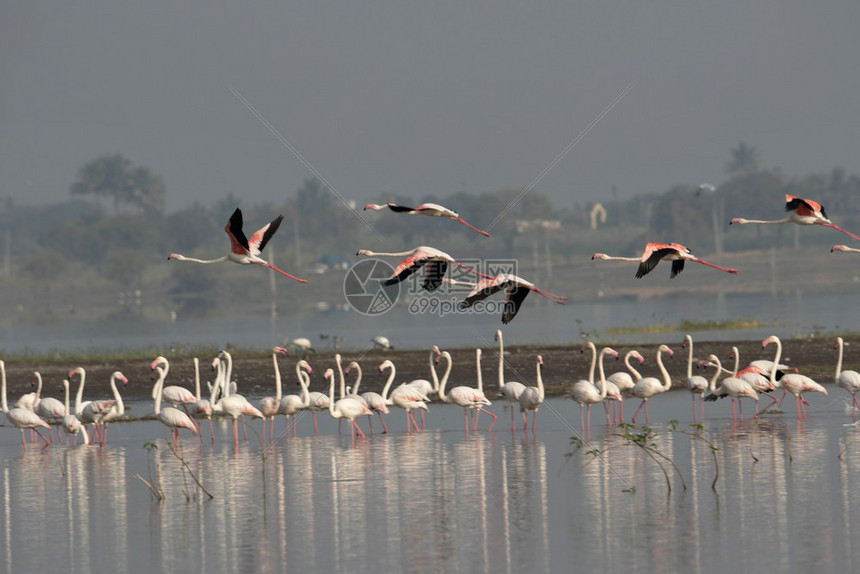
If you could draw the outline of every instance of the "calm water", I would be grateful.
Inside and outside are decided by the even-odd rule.
[[[137,572],[167,571],[213,573],[243,571],[330,572],[735,572],[739,571],[850,572],[860,569],[860,428],[848,426],[847,395],[832,386],[830,396],[810,396],[809,420],[798,424],[791,409],[757,422],[732,423],[728,402],[709,404],[707,428],[703,436],[717,446],[719,477],[715,493],[710,487],[716,473],[711,449],[704,442],[676,433],[656,436],[657,449],[677,463],[687,488],[673,475],[671,493],[658,466],[641,451],[607,435],[600,407],[593,414],[590,446],[601,450],[601,459],[578,451],[568,460],[569,438],[579,431],[577,405],[562,399],[551,399],[541,408],[537,435],[510,432],[510,416],[498,402],[490,408],[500,416],[492,434],[483,415],[480,432],[465,437],[461,408],[432,404],[425,432],[407,435],[400,410],[387,417],[392,432],[352,443],[324,413],[320,418],[320,434],[312,437],[310,416],[299,419],[299,436],[284,438],[263,454],[255,434],[234,450],[228,424],[217,425],[215,447],[183,435],[181,452],[215,499],[187,501],[183,491],[200,495],[164,442],[165,432],[157,421],[112,424],[108,447],[35,447],[23,454],[16,429],[0,428],[0,518],[0,571]],[[689,394],[679,390],[651,400],[651,422],[678,419],[684,429],[691,418]],[[135,474],[162,484],[167,500],[158,504]],[[148,412],[148,404],[132,404],[133,412]],[[628,400],[628,417],[636,404]]]

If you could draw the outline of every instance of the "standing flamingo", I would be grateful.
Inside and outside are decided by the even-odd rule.
[[[390,369],[389,377],[381,395],[388,405],[393,405],[405,409],[407,432],[411,432],[413,428],[417,432],[424,428],[424,422],[423,411],[429,410],[426,403],[431,401],[426,394],[424,385],[401,384],[388,394],[388,391],[395,377],[396,368],[390,360],[385,360],[379,367],[380,371]],[[432,358],[430,364],[433,381],[432,387],[438,391],[439,383]],[[422,411],[422,423],[420,429],[412,411],[417,409]],[[451,357],[447,354],[448,367],[442,381],[446,380],[451,368]],[[438,353],[438,346],[433,348]],[[440,353],[443,358],[447,353]]]
[[[511,413],[511,427],[512,433],[515,429],[514,414],[514,409],[513,405],[519,403],[520,396],[527,386],[523,382],[515,381],[504,382],[504,352],[503,335],[501,330],[496,330],[495,334],[495,338],[499,345],[498,354],[499,354],[498,369],[498,382],[503,400],[508,403]]]
[[[195,402],[183,406],[191,418],[197,421],[204,419],[208,422],[211,443],[214,444],[214,432],[211,419],[213,414],[212,405],[217,394],[218,390],[217,386],[209,384],[210,395],[210,399],[206,399],[202,398],[201,391],[199,365],[199,359],[195,357],[193,361],[195,376]],[[198,434],[202,443],[202,432]]]
[[[860,391],[860,373],[853,370],[842,370],[843,354],[843,347],[844,343],[842,337],[837,337],[834,347],[838,348],[838,356],[835,375],[836,384],[850,393],[852,397],[852,420],[855,416],[856,409],[860,404],[855,394]]]
[[[422,288],[431,292],[436,290],[443,282],[449,264],[453,264],[483,277],[488,277],[454,260],[450,255],[432,247],[420,246],[412,250],[394,253],[388,252],[375,252],[364,249],[357,250],[357,255],[372,257],[381,256],[406,257],[398,265],[391,276],[382,283],[387,286],[400,283],[423,267],[424,271],[424,277]]]
[[[220,387],[221,397],[213,406],[214,412],[231,417],[234,442],[234,447],[238,446],[238,418],[246,415],[263,419],[263,414],[244,397],[233,392],[230,377],[232,370],[232,357],[228,352],[222,351],[213,363],[218,372],[216,384]],[[226,368],[221,364],[226,362]],[[220,360],[223,355],[224,361]],[[244,439],[247,440],[247,434]]]
[[[34,407],[35,413],[51,425],[60,423],[66,415],[66,409],[63,403],[57,399],[50,397],[41,397],[42,383],[42,379],[41,375],[38,371],[34,371],[34,376],[37,380],[37,389],[36,394],[37,398]],[[53,442],[52,430],[49,428],[49,436]],[[57,439],[60,440],[60,432],[58,427],[57,432]]]
[[[739,274],[738,270],[719,266],[708,262],[693,255],[689,249],[677,243],[663,244],[665,243],[647,243],[640,258],[610,256],[602,253],[593,253],[592,259],[640,262],[635,278],[640,278],[652,271],[660,261],[672,261],[670,279],[674,277],[683,271],[686,261],[696,262],[731,274]]]
[[[791,393],[795,396],[796,414],[798,419],[807,417],[802,396],[802,392],[820,392],[826,395],[828,394],[827,390],[822,386],[807,376],[794,373],[789,373],[784,375],[780,381],[784,389]],[[773,335],[762,341],[762,347],[765,348],[771,343],[776,343],[776,352],[773,363],[778,364],[781,357],[782,349],[782,345],[780,340],[777,336]],[[776,379],[776,369],[771,370],[771,383],[775,385]]]
[[[75,413],[83,425],[93,424],[93,437],[94,441],[100,444],[102,443],[101,433],[98,426],[102,418],[116,403],[116,399],[107,399],[92,401],[81,401],[86,378],[86,373],[83,367],[78,367],[68,372],[68,379],[71,381],[75,375],[80,375],[80,382],[76,396]]]
[[[686,385],[691,394],[693,414],[693,421],[697,423],[696,394],[700,397],[701,422],[704,422],[704,394],[708,389],[709,385],[708,380],[698,374],[694,376],[692,372],[693,362],[693,343],[691,335],[685,333],[684,340],[681,345],[682,348],[688,347],[687,367],[686,376]]]
[[[642,376],[630,363],[631,358],[639,359],[640,365],[644,362],[644,358],[637,350],[630,350],[625,355],[624,361],[627,371],[620,371],[613,373],[606,378],[608,383],[614,383],[623,397],[628,396],[636,382],[640,380]],[[624,422],[623,402],[619,401],[620,421]]]
[[[120,394],[116,386],[117,379],[122,382],[124,387],[128,384],[128,380],[119,370],[112,373],[110,380],[110,387],[114,397],[113,404],[105,411],[98,413],[97,417],[101,426],[100,446],[105,446],[107,437],[107,424],[117,419],[123,415],[125,411],[124,403]]]
[[[366,438],[356,422],[356,418],[363,415],[372,414],[366,405],[353,398],[347,397],[336,400],[334,395],[335,379],[333,369],[329,368],[324,372],[324,379],[330,380],[329,391],[330,402],[329,407],[330,417],[339,419],[343,418],[349,421],[351,430],[351,438],[354,440],[356,433],[360,435],[362,439]]]
[[[284,415],[287,426],[284,431],[289,432],[291,427],[292,436],[296,436],[296,414],[308,408],[310,404],[310,398],[308,390],[310,379],[311,366],[305,360],[300,360],[296,365],[296,372],[298,383],[300,387],[300,395],[288,394],[281,399],[279,413]]]
[[[445,390],[447,382],[447,378],[440,383],[439,394],[439,398],[444,402],[455,404],[464,408],[464,417],[466,434],[468,435],[469,429],[468,415],[472,410],[485,413],[492,417],[492,421],[487,430],[492,432],[492,428],[496,420],[497,416],[482,407],[492,404],[486,397],[482,389],[481,356],[482,352],[479,347],[476,351],[477,388],[473,388],[466,386],[459,386],[452,388],[446,395]],[[477,420],[475,423],[475,430],[477,430]]]
[[[167,407],[161,408],[163,397],[162,389],[166,374],[165,370],[161,364],[157,364],[154,370],[157,374],[157,380],[155,384],[157,388],[153,394],[154,398],[154,407],[153,412],[157,419],[170,430],[174,449],[176,448],[180,429],[185,428],[191,430],[193,434],[199,430],[193,420],[185,412],[173,407]]]
[[[425,379],[415,379],[404,384],[417,391],[412,398],[416,397],[420,400],[429,402],[429,396],[438,392],[438,379],[434,379],[432,383]],[[434,370],[434,361],[438,361],[441,356],[438,346],[434,345],[430,351],[430,361],[429,361],[431,372]],[[421,429],[425,429],[425,411],[430,410],[425,407],[420,409],[421,425]],[[401,393],[406,393],[406,391],[401,391]]]
[[[274,417],[278,414],[281,405],[282,389],[282,382],[278,362],[278,354],[286,355],[287,351],[283,347],[275,346],[272,350],[272,357],[275,380],[275,397],[269,396],[261,398],[258,404],[258,408],[263,415],[262,426],[262,439],[265,444],[266,440],[266,427],[268,422],[269,430],[269,443],[271,443],[274,431]]]
[[[184,405],[194,403],[198,398],[184,387],[173,385],[167,385],[161,390],[163,401],[174,407],[178,407]],[[151,362],[150,368],[154,371],[157,366],[161,365],[164,371],[165,377],[168,375],[170,367],[169,361],[164,356],[159,356]],[[154,393],[157,387],[153,387],[153,393]]]
[[[281,223],[283,216],[279,216],[274,220],[257,231],[247,239],[243,232],[243,220],[241,210],[237,207],[226,225],[225,230],[231,242],[231,249],[228,254],[220,258],[209,260],[204,260],[187,257],[180,254],[173,253],[169,255],[168,260],[173,259],[204,264],[222,263],[228,261],[244,265],[254,264],[271,269],[300,283],[307,283],[307,281],[291,275],[262,259],[260,254]]]
[[[545,397],[545,392],[541,374],[541,368],[543,361],[541,355],[537,355],[536,368],[536,377],[537,387],[528,386],[524,389],[519,398],[519,403],[523,421],[523,431],[527,431],[527,412],[532,411],[532,433],[535,433],[535,425],[537,412]]]
[[[742,218],[735,218],[731,219],[730,224],[773,224],[794,223],[800,225],[819,225],[835,229],[855,239],[860,240],[860,236],[851,233],[833,224],[827,217],[824,207],[815,201],[808,199],[803,199],[789,194],[785,194],[785,199],[786,203],[785,208],[787,212],[790,212],[788,216],[779,220],[750,220]]]
[[[371,411],[376,413],[383,428],[383,434],[387,434],[388,430],[382,414],[388,414],[389,410],[387,406],[386,401],[379,393],[369,391],[360,394],[361,399],[363,399],[366,405]],[[361,370],[358,362],[352,362],[348,369],[355,369],[359,372],[358,379],[352,392],[357,393],[359,382],[361,379]],[[372,424],[372,414],[370,420],[370,432],[373,433]],[[417,381],[413,381],[411,384]]]
[[[635,420],[640,410],[644,407],[646,419],[646,425],[649,424],[649,418],[647,402],[652,396],[671,390],[671,379],[668,372],[662,362],[662,353],[666,353],[671,357],[674,353],[669,347],[663,344],[659,346],[656,357],[658,367],[661,373],[663,380],[662,382],[655,377],[646,377],[638,381],[631,390],[631,395],[642,400],[631,420],[635,425]]]
[[[833,245],[831,248],[831,254],[835,251],[849,252],[853,252],[860,253],[860,249],[852,248],[849,247],[845,245]]]
[[[404,213],[410,215],[423,215],[449,218],[462,224],[486,237],[491,235],[487,232],[476,228],[459,217],[458,213],[450,209],[434,203],[425,203],[416,207],[408,207],[392,203],[384,204],[369,204],[365,205],[364,210],[370,209],[376,211],[382,210],[387,208],[396,213]]]
[[[44,427],[50,429],[50,425],[33,412],[27,409],[19,407],[8,408],[7,398],[5,362],[0,359],[0,385],[2,385],[0,407],[10,423],[21,431],[22,447],[26,452],[27,446],[24,434],[25,429],[33,429],[45,443],[45,448],[51,443],[38,431],[38,427]]]
[[[593,343],[589,342],[589,346],[593,351],[592,365],[590,373],[590,380],[582,379],[574,383],[566,396],[580,405],[580,429],[586,436],[590,436],[590,405],[603,401],[607,395],[607,390],[603,359],[608,354],[618,357],[618,352],[608,347],[603,347],[598,355]],[[597,362],[600,376],[600,386],[599,391],[593,380],[593,370],[595,362]]]
[[[750,398],[758,402],[758,395],[754,388],[746,381],[733,375],[724,379],[717,389],[716,384],[723,369],[719,358],[715,355],[711,354],[706,361],[699,362],[701,367],[715,366],[715,372],[709,384],[709,388],[712,396],[718,398],[726,396],[730,397],[732,402],[732,407],[733,421],[736,421],[735,404],[735,400],[738,400],[741,417],[743,419],[741,398]]]
[[[68,378],[61,381],[64,388],[65,400],[64,405],[67,414],[63,417],[62,426],[66,434],[74,436],[75,442],[75,447],[77,444],[77,436],[80,432],[84,438],[84,444],[89,446],[90,442],[88,433],[78,418],[74,415],[70,409],[70,384]]]

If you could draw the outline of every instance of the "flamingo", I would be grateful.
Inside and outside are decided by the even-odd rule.
[[[195,402],[183,406],[190,417],[196,420],[206,419],[210,429],[210,439],[214,445],[214,432],[211,420],[213,411],[212,404],[217,393],[217,387],[210,384],[210,399],[202,399],[201,392],[199,366],[199,359],[195,357],[193,360],[195,375]],[[202,443],[202,431],[199,435]]]
[[[75,447],[77,443],[77,436],[80,432],[84,438],[84,444],[89,445],[90,443],[89,436],[85,428],[70,409],[69,397],[70,393],[70,384],[68,378],[61,381],[64,388],[65,400],[64,405],[67,414],[63,417],[62,426],[65,433],[75,437]]]
[[[263,418],[262,413],[242,396],[232,392],[230,378],[232,371],[232,356],[227,351],[222,351],[213,363],[218,371],[218,379],[216,383],[220,388],[222,396],[213,406],[213,411],[232,417],[232,426],[234,441],[234,446],[238,446],[238,417],[246,415],[258,418]],[[223,368],[222,362],[226,362],[227,366]],[[219,359],[224,356],[224,361]],[[244,439],[247,440],[247,434]]]
[[[836,384],[850,393],[852,397],[852,420],[855,416],[856,408],[860,406],[856,394],[860,389],[860,373],[853,370],[842,370],[843,352],[843,347],[844,343],[842,337],[837,337],[834,348],[838,348],[838,356],[835,375]]]
[[[515,431],[514,412],[513,405],[519,402],[520,396],[527,386],[523,382],[515,381],[504,382],[504,350],[503,335],[501,330],[496,330],[495,337],[499,344],[498,356],[499,354],[498,369],[498,381],[502,398],[507,402],[511,412],[511,430]]]
[[[449,218],[462,224],[486,237],[490,237],[490,233],[476,228],[459,217],[458,213],[450,209],[434,203],[425,203],[413,208],[400,205],[394,203],[376,204],[366,204],[364,210],[369,210],[379,211],[387,208],[396,213],[404,213],[410,215],[423,215]]]
[[[523,421],[523,431],[525,432],[527,428],[527,412],[532,411],[532,433],[535,433],[535,425],[537,412],[545,397],[545,392],[541,374],[541,368],[543,361],[541,355],[537,355],[536,370],[536,377],[537,387],[528,386],[524,389],[519,398],[519,403]]]
[[[57,399],[50,397],[41,398],[42,383],[42,379],[41,375],[38,371],[34,371],[34,376],[37,380],[36,401],[34,405],[34,412],[44,420],[52,424],[59,424],[65,416],[67,412],[63,403]],[[49,436],[53,442],[53,432],[49,428]],[[60,439],[59,429],[57,429],[57,438]]]
[[[715,366],[715,372],[709,384],[709,388],[712,395],[716,397],[729,396],[732,401],[732,407],[733,421],[736,421],[735,406],[735,400],[738,399],[741,416],[743,419],[741,398],[750,398],[758,402],[758,395],[754,388],[744,380],[735,376],[725,378],[717,389],[716,383],[723,369],[718,357],[715,355],[711,354],[706,361],[699,362],[701,367]]]
[[[262,434],[263,442],[265,442],[266,430],[266,423],[269,422],[269,442],[271,442],[274,430],[274,418],[279,412],[281,404],[282,388],[282,384],[278,361],[278,354],[286,355],[287,351],[283,347],[275,346],[272,350],[272,358],[275,377],[275,387],[276,391],[274,397],[270,396],[264,397],[258,402],[258,408],[263,415],[262,428]]]
[[[732,274],[739,274],[738,270],[723,267],[713,264],[694,256],[688,248],[677,243],[663,244],[665,243],[647,243],[640,258],[610,256],[602,253],[594,253],[591,259],[639,262],[636,278],[640,278],[652,271],[660,261],[672,261],[670,278],[673,278],[683,270],[686,261],[696,262]]]
[[[340,393],[339,395],[341,399],[348,397],[363,403],[366,404],[362,398],[358,395],[347,391],[345,381],[345,373],[342,366],[342,356],[338,353],[334,356],[339,377]],[[340,435],[341,426],[341,420],[338,421],[338,432]],[[360,383],[360,377],[359,379],[359,385]]]
[[[785,208],[787,212],[790,212],[788,216],[779,220],[750,220],[742,218],[734,218],[730,220],[730,224],[773,224],[794,223],[800,225],[819,225],[835,229],[857,240],[860,240],[860,236],[851,233],[833,224],[827,217],[824,207],[815,201],[808,199],[803,199],[789,194],[785,194],[785,199],[786,203]]]
[[[174,407],[167,407],[161,408],[163,397],[162,387],[167,373],[162,365],[158,364],[153,369],[157,374],[157,380],[155,384],[156,390],[153,394],[154,400],[154,414],[158,420],[170,430],[174,449],[177,447],[177,442],[179,435],[180,429],[185,428],[190,430],[195,434],[198,430],[197,426],[188,414]]]
[[[433,383],[425,379],[416,379],[403,384],[418,391],[416,395],[420,400],[430,402],[429,395],[437,393],[439,385],[438,379],[434,379]],[[430,356],[430,368],[432,373],[434,367],[434,360],[438,360],[441,356],[438,346],[434,345],[431,349]],[[421,429],[425,429],[425,419],[424,412],[427,408],[421,409]]]
[[[373,414],[366,405],[355,399],[350,397],[342,398],[336,401],[334,393],[335,379],[333,369],[329,368],[324,372],[324,379],[330,380],[329,391],[330,402],[329,407],[329,411],[331,418],[344,419],[348,420],[351,426],[351,438],[354,440],[356,432],[364,439],[365,435],[358,426],[355,420],[360,415]]]
[[[311,410],[315,436],[318,432],[316,412],[327,411],[329,406],[330,400],[327,394],[316,391],[309,391],[308,396],[308,401],[309,403],[307,408]]]
[[[617,357],[618,352],[608,347],[603,347],[598,355],[593,343],[589,342],[589,348],[593,348],[592,366],[590,372],[590,380],[581,379],[573,384],[566,396],[580,405],[580,430],[585,432],[586,436],[590,436],[590,405],[603,401],[607,395],[607,390],[603,359],[608,354]],[[600,377],[600,390],[596,387],[593,381],[593,369],[597,361]],[[585,416],[582,408],[585,407]]]
[[[515,275],[504,273],[490,277],[484,277],[475,284],[454,280],[446,281],[452,284],[465,284],[473,287],[464,300],[457,305],[460,310],[464,310],[473,306],[476,302],[481,301],[502,290],[506,290],[506,295],[501,322],[506,325],[516,316],[523,302],[529,293],[533,291],[550,301],[557,304],[565,305],[567,298],[562,296],[556,295],[540,289],[530,282]]]
[[[780,382],[785,390],[791,393],[795,396],[796,411],[797,419],[806,418],[804,403],[805,402],[801,396],[803,392],[820,392],[826,395],[828,394],[827,390],[822,386],[807,376],[794,373],[787,373],[781,378]],[[773,335],[762,341],[762,347],[765,348],[771,343],[776,343],[776,351],[774,360],[774,364],[778,364],[781,357],[782,349],[782,345],[780,340],[777,336]],[[771,377],[770,382],[776,386],[776,368],[771,371]]]
[[[486,397],[482,389],[481,356],[482,352],[480,348],[476,350],[477,388],[473,388],[466,386],[459,386],[452,388],[446,395],[445,390],[447,382],[446,376],[440,384],[438,395],[440,399],[444,402],[455,404],[464,408],[464,417],[466,434],[468,435],[469,429],[468,415],[470,411],[474,410],[478,412],[483,412],[492,417],[492,421],[487,430],[492,432],[492,428],[496,420],[497,416],[482,407],[492,404]],[[474,430],[477,430],[477,421],[476,421]]]
[[[304,360],[299,360],[296,365],[296,373],[300,390],[300,395],[289,394],[283,397],[280,402],[279,414],[283,414],[288,425],[284,432],[289,430],[290,425],[292,428],[292,436],[295,436],[295,415],[299,412],[309,407],[310,403],[310,398],[308,390],[310,379],[311,366]]]
[[[639,380],[631,390],[631,395],[642,400],[631,420],[635,425],[635,419],[638,414],[640,409],[644,407],[646,419],[646,425],[649,424],[649,420],[647,400],[657,394],[671,390],[671,379],[668,372],[662,362],[662,354],[666,353],[671,357],[674,353],[669,347],[664,344],[659,346],[656,357],[657,359],[657,364],[663,379],[662,383],[655,377],[646,377]]]
[[[247,239],[243,232],[243,220],[241,210],[237,207],[224,228],[231,242],[231,251],[226,255],[216,259],[204,260],[187,257],[180,254],[173,253],[168,256],[168,260],[173,259],[204,264],[222,263],[228,261],[244,265],[254,264],[271,269],[300,283],[307,283],[307,281],[294,276],[269,263],[261,258],[260,254],[281,223],[283,216],[279,216],[271,222],[261,228]]]
[[[92,401],[81,401],[86,378],[86,373],[83,367],[78,367],[68,372],[68,379],[71,381],[75,375],[80,375],[80,381],[76,397],[75,414],[79,419],[83,425],[92,424],[94,441],[102,444],[103,441],[98,426],[102,418],[116,403],[116,399],[108,399]]]
[[[197,400],[197,397],[188,390],[183,387],[175,385],[164,386],[161,391],[163,401],[169,403],[172,407],[177,407],[193,403]],[[162,365],[164,371],[165,377],[168,375],[170,366],[168,361],[164,356],[159,356],[151,362],[151,370],[155,370],[157,365]],[[153,387],[153,393],[156,391],[157,387]]]
[[[704,394],[709,386],[708,380],[701,376],[692,374],[693,360],[693,343],[691,335],[685,333],[684,340],[681,344],[682,348],[688,347],[687,367],[686,376],[686,385],[691,394],[692,405],[693,409],[693,421],[697,422],[697,411],[695,402],[696,394],[700,399],[701,422],[704,422]]]
[[[10,423],[21,431],[21,436],[23,449],[26,451],[27,447],[24,432],[25,429],[33,429],[45,443],[46,448],[51,442],[38,431],[38,427],[44,427],[50,429],[50,425],[33,412],[27,409],[19,407],[8,408],[6,387],[7,383],[6,378],[5,364],[3,360],[0,360],[0,385],[2,385],[0,407]]]
[[[312,346],[310,339],[304,337],[301,337],[290,340],[288,346],[290,347],[294,347],[300,350],[304,355],[308,352],[315,352],[315,350]]]
[[[382,392],[382,397],[386,404],[405,409],[407,432],[411,432],[413,428],[418,433],[420,429],[412,413],[414,409],[429,410],[425,402],[429,400],[423,392],[416,387],[407,384],[401,385],[389,394],[390,388],[396,375],[396,369],[394,363],[388,359],[379,365],[379,371],[390,370],[388,378]],[[431,372],[435,383],[439,383],[431,360]],[[445,378],[450,371],[450,355],[448,355],[448,367]]]
[[[393,285],[401,282],[417,271],[424,267],[424,280],[421,287],[430,292],[434,291],[440,286],[447,271],[449,264],[453,264],[483,277],[488,277],[456,261],[449,255],[435,248],[426,246],[420,246],[412,250],[394,253],[388,252],[375,252],[364,249],[358,250],[356,254],[371,257],[382,256],[405,257],[395,269],[391,277],[384,281],[383,285]]]
[[[849,247],[845,245],[835,245],[831,247],[831,254],[835,251],[851,252],[855,252],[860,253],[860,249],[852,248]]]
[[[644,358],[637,350],[630,350],[625,355],[624,361],[627,371],[620,371],[613,373],[607,377],[607,383],[611,383],[615,384],[622,396],[628,395],[636,382],[642,378],[641,374],[630,364],[630,359],[633,358],[639,360],[640,364],[644,363]],[[620,412],[620,421],[624,422],[623,402],[619,402]]]
[[[358,395],[358,399],[364,402],[371,412],[369,423],[370,432],[373,433],[372,424],[372,413],[376,412],[383,427],[383,434],[388,434],[388,429],[381,414],[388,414],[389,410],[387,406],[386,401],[379,393],[368,391]],[[362,373],[360,365],[356,362],[351,362],[346,371],[357,370],[357,380],[350,396],[354,397],[358,394],[358,390],[362,377]]]
[[[373,338],[372,337],[371,341],[374,347],[384,350],[394,350],[394,348],[391,344],[388,338],[384,336],[377,336]]]
[[[100,446],[105,446],[107,437],[107,424],[117,419],[123,415],[125,411],[124,403],[120,394],[116,386],[116,381],[120,380],[125,387],[128,383],[128,380],[119,370],[112,373],[110,380],[110,387],[114,397],[113,404],[105,411],[99,412],[97,416],[101,425],[102,430],[100,442]]]

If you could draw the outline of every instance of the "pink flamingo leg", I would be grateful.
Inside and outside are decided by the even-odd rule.
[[[451,218],[455,221],[457,221],[475,231],[486,237],[490,237],[490,234],[488,232],[478,229],[471,225],[461,218]]]
[[[232,425],[233,425],[234,446],[238,446],[238,421],[234,417]]]
[[[588,429],[588,433],[590,436],[590,409],[591,405],[589,403],[586,408],[586,428]]]
[[[388,434],[388,430],[386,425],[385,424],[383,416],[382,418],[382,413],[377,413],[378,416],[381,424],[383,428],[383,433],[381,434]]]
[[[275,271],[298,282],[303,283],[307,283],[307,280],[301,279],[287,273],[275,266],[270,264],[260,264],[264,267],[266,267]]]
[[[316,413],[315,411],[312,411],[312,416],[314,431],[314,435],[318,434],[317,422]]]
[[[693,423],[697,422],[697,409],[695,401],[695,395],[691,393],[691,397],[693,413]]]
[[[360,435],[362,439],[366,438],[365,434],[363,433],[357,423],[354,419],[351,423],[357,434]]]
[[[645,407],[646,419],[646,424],[648,424],[647,404],[647,400],[642,400],[642,401],[631,419],[631,422],[635,424],[636,416],[637,418],[638,414],[643,407],[644,406]]]
[[[829,227],[841,232],[851,237],[856,240],[860,240],[860,236],[855,235],[833,224],[831,224],[821,223],[820,225],[827,227]]]
[[[700,259],[693,259],[692,261],[714,268],[721,271],[727,272],[731,274],[739,274],[739,271],[735,269],[723,267],[716,265]]]

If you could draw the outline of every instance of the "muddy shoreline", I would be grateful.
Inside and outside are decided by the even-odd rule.
[[[147,400],[150,396],[152,384],[149,360],[123,360],[74,364],[15,361],[6,361],[8,398],[12,403],[22,394],[35,390],[30,384],[33,371],[38,370],[44,380],[43,395],[62,399],[62,381],[71,369],[81,366],[86,369],[85,398],[110,397],[109,379],[112,372],[119,369],[130,381],[121,394],[130,400]],[[518,380],[535,385],[536,355],[541,354],[544,362],[542,373],[547,396],[559,396],[566,392],[573,381],[587,377],[591,353],[581,351],[580,346],[525,346],[505,346],[505,381]],[[429,351],[372,350],[363,354],[342,352],[344,366],[355,359],[363,368],[362,390],[380,392],[386,379],[377,367],[386,359],[393,360],[397,370],[395,384],[420,378],[430,379]],[[820,338],[783,340],[783,361],[825,386],[833,383],[837,354],[833,338]],[[261,353],[258,358],[235,358],[233,372],[241,393],[251,397],[274,395],[274,374],[271,353]],[[754,359],[772,359],[775,349],[773,345],[763,350],[758,340],[735,342],[694,342],[694,359],[704,359],[711,353],[715,354],[730,368],[729,356],[734,345],[738,347],[742,365]],[[453,367],[449,384],[466,384],[474,386],[476,382],[475,349],[452,349]],[[686,377],[687,352],[678,341],[669,343],[675,355],[664,362],[673,381],[673,388],[681,388]],[[323,374],[327,368],[335,366],[333,352],[307,354],[307,359],[313,369],[311,389],[326,392]],[[498,347],[483,348],[482,365],[483,386],[488,392],[498,388]],[[171,361],[168,382],[193,388],[194,376],[192,359],[182,358]],[[655,357],[657,345],[613,345],[622,357],[629,349],[637,349],[647,359],[639,370],[645,376],[660,376]],[[292,353],[279,359],[284,394],[297,392],[295,364],[302,356]],[[860,351],[855,351],[847,340],[843,369],[860,370]],[[207,380],[213,380],[213,373],[208,367],[212,357],[201,357],[201,378],[205,396]],[[621,361],[609,360],[606,364],[606,374],[624,369]],[[354,376],[350,375],[347,384],[354,384]],[[440,377],[445,363],[439,366]]]

